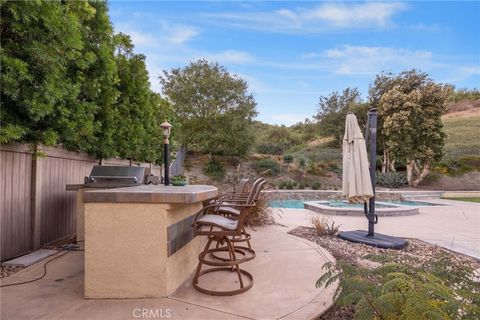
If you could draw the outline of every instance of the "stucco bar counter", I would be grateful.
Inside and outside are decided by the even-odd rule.
[[[194,236],[191,224],[195,213],[202,208],[202,202],[218,195],[217,187],[202,185],[195,185],[179,187],[169,186],[142,185],[142,186],[111,189],[99,189],[83,192],[85,220],[85,297],[94,299],[107,298],[133,298],[164,297],[172,293],[193,273],[198,261],[198,255],[204,247],[204,239]]]

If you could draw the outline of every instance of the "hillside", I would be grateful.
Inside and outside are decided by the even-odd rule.
[[[444,125],[444,130],[447,135],[445,150],[449,150],[461,148],[470,148],[475,147],[480,148],[480,141],[479,137],[480,131],[480,107],[478,107],[449,113],[442,118]]]
[[[209,156],[197,153],[189,153],[185,163],[185,174],[190,178],[190,183],[213,184],[217,185],[224,189],[230,189],[240,177],[254,177],[260,175],[266,176],[274,188],[341,189],[341,151],[331,138],[320,137],[298,146],[297,150],[290,153],[293,157],[292,163],[288,165],[280,155],[270,155],[253,153],[243,158],[223,156],[216,156],[215,159],[220,162],[225,170],[225,178],[221,181],[213,180],[202,171],[210,160]],[[480,148],[478,136],[480,132],[480,100],[458,102],[449,106],[447,114],[442,118],[447,136],[445,149],[447,153],[451,150]],[[477,190],[480,186],[480,172],[472,172],[463,177],[438,175],[432,179],[428,179],[419,187],[425,189],[462,190]],[[261,134],[273,126],[257,122],[255,128]],[[288,186],[284,183],[291,181],[298,183],[293,186]],[[285,131],[292,128],[281,128]],[[264,166],[258,166],[263,162]],[[275,168],[271,167],[272,163]]]

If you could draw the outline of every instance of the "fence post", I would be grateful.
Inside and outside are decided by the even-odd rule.
[[[41,214],[42,212],[41,208],[42,174],[42,168],[41,157],[38,156],[38,149],[39,148],[35,147],[32,157],[31,194],[31,223],[32,233],[31,243],[32,249],[36,250],[40,248],[41,240]]]

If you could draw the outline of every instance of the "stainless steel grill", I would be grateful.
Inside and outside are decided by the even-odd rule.
[[[132,186],[143,184],[145,183],[146,169],[145,167],[128,166],[94,166],[88,177],[85,177],[85,187],[89,187],[96,188]]]
[[[85,188],[113,188],[137,186],[147,184],[158,184],[160,181],[159,177],[151,174],[151,169],[149,168],[138,166],[115,166],[95,165],[91,171],[90,175],[84,178],[84,184],[69,184],[65,187],[67,191],[73,191]]]

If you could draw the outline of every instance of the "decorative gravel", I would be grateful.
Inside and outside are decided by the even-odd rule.
[[[338,260],[342,259],[357,265],[359,260],[368,260],[372,256],[376,256],[373,261],[381,263],[384,262],[394,262],[406,264],[414,266],[420,266],[424,262],[433,258],[440,253],[445,253],[450,254],[451,258],[462,264],[467,264],[476,269],[480,267],[480,262],[472,257],[451,251],[442,247],[421,241],[417,239],[405,239],[409,242],[406,247],[400,250],[376,248],[368,245],[350,242],[339,238],[336,236],[319,236],[314,228],[306,227],[299,227],[290,231],[289,234],[297,236],[317,243],[321,246],[326,249]]]
[[[19,266],[1,266],[1,269],[0,278],[5,278],[23,269],[25,267]]]

